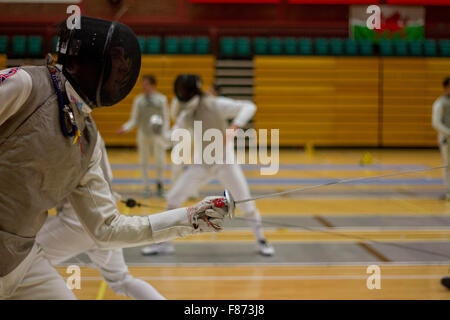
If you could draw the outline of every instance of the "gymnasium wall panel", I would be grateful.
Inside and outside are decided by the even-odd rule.
[[[381,62],[383,66],[382,85],[382,146],[436,146],[437,132],[432,128],[431,120],[433,103],[443,92],[441,83],[444,78],[450,75],[450,59],[440,58],[383,58]]]
[[[0,70],[5,69],[6,67],[7,56],[5,55],[1,55],[0,53]]]
[[[376,57],[366,58],[332,57],[277,57],[257,56],[255,60],[254,96],[258,109],[255,119],[255,125],[257,129],[280,129],[280,146],[297,146],[309,143],[320,146],[377,146],[379,139],[379,61]]]

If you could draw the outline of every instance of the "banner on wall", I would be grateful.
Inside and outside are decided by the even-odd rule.
[[[421,6],[400,6],[380,5],[380,28],[368,28],[367,21],[372,14],[367,12],[368,6],[358,5],[350,6],[349,23],[351,37],[357,40],[368,39],[377,42],[381,39],[395,39],[418,40],[423,40],[425,36],[425,8]]]

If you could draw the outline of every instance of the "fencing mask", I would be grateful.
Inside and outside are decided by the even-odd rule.
[[[196,95],[201,93],[201,80],[198,75],[188,74],[182,74],[178,75],[174,83],[174,91],[176,96],[178,100],[182,102],[186,102]]]
[[[134,86],[139,74],[141,63],[141,56],[139,44],[135,35],[129,27],[120,23],[89,17],[81,16],[80,29],[68,29],[65,21],[61,24],[57,49],[58,57],[58,63],[62,65],[62,72],[80,96],[92,109],[97,107],[114,105],[126,97]]]

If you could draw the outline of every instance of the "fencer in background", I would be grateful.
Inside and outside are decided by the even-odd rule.
[[[225,138],[228,125],[228,119],[233,119],[229,129],[235,130],[244,127],[256,112],[256,107],[252,102],[232,99],[223,97],[216,97],[201,90],[201,83],[197,75],[180,75],[175,79],[174,89],[177,100],[180,104],[177,109],[179,110],[177,121],[173,129],[185,129],[192,133],[195,121],[201,121],[201,134],[191,136],[194,144],[202,144],[204,151],[206,143],[202,139],[205,131],[209,129],[218,129]],[[183,171],[167,193],[167,209],[174,208],[184,203],[191,194],[195,191],[206,181],[217,178],[224,188],[229,190],[236,201],[251,198],[248,185],[241,168],[235,161],[231,164],[227,164],[223,158],[223,164],[190,164],[187,170]],[[237,208],[245,215],[257,241],[258,252],[262,255],[269,256],[274,255],[274,249],[264,237],[260,214],[253,201],[238,204]],[[166,242],[144,247],[141,252],[145,255],[151,255],[161,253],[172,253],[174,249],[172,242]],[[224,144],[224,157],[226,153],[227,144]]]
[[[134,86],[140,71],[141,56],[139,44],[135,35],[129,27],[121,23],[81,16],[80,21],[81,28],[68,29],[65,20],[60,24],[59,37],[57,48],[58,62],[57,66],[30,66],[0,70],[0,291],[0,299],[75,299],[74,294],[66,285],[64,280],[45,257],[42,249],[34,239],[45,222],[48,210],[68,200],[74,209],[82,226],[100,248],[130,247],[161,242],[201,232],[221,231],[227,208],[215,205],[223,197],[207,198],[190,208],[183,208],[145,216],[131,216],[121,215],[100,165],[102,156],[98,131],[90,113],[95,108],[115,105],[126,97]]]
[[[165,165],[166,149],[166,143],[164,138],[169,129],[169,112],[166,97],[156,90],[156,78],[152,75],[145,75],[142,79],[142,85],[143,93],[137,96],[134,100],[130,118],[118,131],[120,135],[130,131],[137,126],[137,145],[144,184],[144,196],[150,197],[150,186],[148,173],[149,171],[149,163],[150,155],[153,155],[156,170],[157,190],[157,196],[163,196],[163,182]]]
[[[174,97],[171,102],[170,112],[171,120],[176,123],[178,116],[182,110],[184,104],[180,104],[176,97]],[[171,163],[171,180],[172,186],[183,172],[184,168],[184,164],[177,164]],[[208,183],[208,179],[203,180],[196,189],[192,189],[189,198],[187,198],[191,200],[200,198],[200,192],[199,194],[201,188]],[[220,86],[215,83],[213,83],[204,94],[209,94],[213,96],[218,96],[220,93]],[[197,81],[201,84],[201,79],[196,75],[192,75],[197,77]]]
[[[111,249],[100,249],[81,224],[73,207],[68,200],[64,200],[61,204],[56,207],[57,211],[57,216],[53,218],[48,218],[36,237],[36,242],[42,247],[45,257],[49,260],[52,265],[57,265],[81,253],[86,253],[89,257],[93,264],[100,272],[102,276],[108,285],[116,294],[130,297],[137,300],[163,300],[165,299],[153,286],[142,280],[134,278],[129,272],[123,256],[123,251],[121,248]],[[111,192],[116,198],[116,200],[120,200],[120,195],[112,191],[112,172],[103,140],[99,136],[102,155],[100,166],[104,176],[109,185]]]
[[[438,134],[438,142],[443,161],[443,166],[450,166],[450,150],[449,146],[450,132],[450,77],[447,77],[443,82],[444,93],[435,101],[433,105],[432,122],[432,126],[437,130]],[[446,187],[446,193],[443,198],[450,202],[450,167],[448,167],[443,169],[444,174],[443,174]]]

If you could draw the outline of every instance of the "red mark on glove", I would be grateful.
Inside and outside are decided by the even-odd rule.
[[[223,198],[219,198],[221,199],[216,199],[214,202],[214,206],[217,207],[222,208],[226,206],[226,205],[223,200],[225,199]]]

